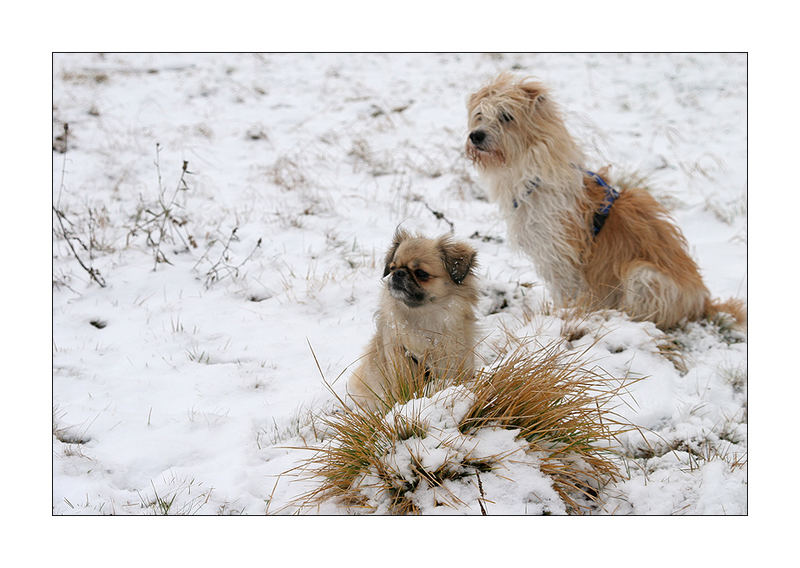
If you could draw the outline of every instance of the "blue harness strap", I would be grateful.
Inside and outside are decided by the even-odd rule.
[[[537,176],[534,180],[529,180],[525,182],[525,186],[527,190],[525,195],[529,195],[537,188],[538,188],[542,180]],[[519,203],[516,198],[513,201],[513,208],[519,208]]]
[[[586,174],[593,178],[594,181],[605,190],[605,198],[600,208],[594,213],[592,229],[593,236],[597,236],[604,224],[610,212],[612,205],[619,196],[619,192],[605,182],[601,176],[593,172],[586,170]]]
[[[593,178],[594,181],[605,190],[605,198],[600,208],[594,214],[592,226],[592,232],[595,238],[602,228],[610,213],[611,208],[613,204],[619,196],[619,192],[609,185],[606,182],[601,176],[594,172],[587,170],[583,170],[587,175]],[[527,190],[525,196],[529,195],[541,184],[541,179],[538,177],[533,180],[529,180],[525,184]],[[512,203],[515,209],[519,207],[518,199],[514,199]]]

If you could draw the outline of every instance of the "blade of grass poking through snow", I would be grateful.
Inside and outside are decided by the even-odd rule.
[[[613,411],[621,393],[632,381],[612,379],[599,372],[582,366],[584,352],[564,354],[556,344],[532,351],[524,342],[501,357],[493,366],[470,377],[455,372],[446,380],[426,377],[425,366],[407,364],[402,358],[387,373],[388,387],[380,394],[382,410],[370,410],[359,405],[349,406],[338,397],[342,411],[320,419],[330,435],[324,445],[304,448],[314,452],[299,469],[299,475],[319,483],[295,502],[303,509],[331,500],[351,510],[395,514],[424,513],[432,506],[485,515],[485,503],[492,503],[492,495],[484,494],[486,475],[495,483],[517,483],[507,472],[509,465],[529,464],[549,479],[558,511],[575,514],[591,511],[600,504],[600,493],[604,485],[622,478],[610,449],[616,436],[628,428]],[[506,445],[485,442],[502,438]]]

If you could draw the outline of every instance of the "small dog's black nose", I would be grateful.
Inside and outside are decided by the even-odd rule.
[[[474,144],[477,145],[483,142],[486,137],[486,133],[482,130],[475,130],[470,133],[469,136],[470,141]]]

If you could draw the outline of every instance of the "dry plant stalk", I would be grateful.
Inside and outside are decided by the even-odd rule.
[[[213,263],[205,274],[204,286],[208,290],[213,284],[222,280],[228,277],[235,279],[239,277],[240,270],[253,256],[262,243],[262,238],[259,238],[256,244],[249,254],[240,263],[235,265],[231,263],[230,245],[233,240],[238,239],[237,232],[239,227],[234,227],[225,243],[217,260]],[[218,241],[212,241],[204,254],[193,266],[193,270],[196,270],[199,265],[205,261],[212,262],[207,258],[212,248]]]
[[[178,199],[181,192],[190,190],[185,178],[193,173],[188,168],[188,161],[183,161],[179,180],[171,195],[167,200],[167,192],[163,185],[160,167],[160,145],[157,142],[155,163],[158,183],[159,196],[156,203],[150,206],[142,203],[139,208],[133,221],[133,227],[126,238],[126,245],[130,244],[130,239],[140,231],[146,235],[146,242],[153,252],[154,260],[153,271],[157,269],[159,263],[172,264],[167,258],[161,246],[167,242],[175,242],[175,235],[181,240],[186,251],[197,247],[197,243],[185,227],[188,221],[186,217],[179,217],[176,213],[183,208],[179,203]]]
[[[428,468],[411,452],[410,476],[398,471],[393,454],[399,442],[425,438],[432,434],[419,406],[408,405],[412,412],[394,412],[408,401],[436,394],[456,385],[455,393],[471,403],[457,425],[457,431],[467,437],[486,427],[518,431],[515,440],[525,440],[526,450],[539,456],[540,470],[552,479],[554,487],[569,513],[578,514],[588,511],[600,503],[599,490],[606,484],[622,478],[609,448],[615,437],[627,428],[613,411],[617,395],[632,381],[611,379],[581,366],[580,355],[563,355],[555,345],[532,353],[523,345],[474,377],[461,377],[446,384],[426,379],[424,369],[414,364],[398,366],[399,379],[389,383],[407,386],[403,390],[385,393],[384,406],[393,410],[384,412],[349,407],[340,399],[344,408],[341,412],[322,419],[331,437],[323,447],[309,448],[315,452],[298,470],[307,478],[322,481],[315,489],[301,496],[295,503],[303,509],[332,499],[352,509],[374,510],[366,493],[388,497],[390,514],[415,514],[420,512],[410,495],[419,487],[435,488],[444,494],[441,503],[456,510],[464,504],[447,490],[444,483],[492,471],[511,453],[476,459],[455,439],[443,440],[441,446],[447,448],[448,458],[435,468]]]
[[[78,236],[66,228],[64,221],[72,227],[73,223],[68,219],[60,207],[61,195],[64,189],[64,182],[68,145],[68,138],[69,126],[65,122],[63,137],[63,152],[64,156],[62,166],[61,176],[58,196],[56,204],[51,207],[61,230],[60,236],[64,239],[73,255],[79,264],[87,273],[92,281],[96,282],[101,288],[106,286],[105,281],[101,275],[99,270],[92,265],[92,256],[91,249],[84,244]],[[72,243],[73,240],[77,241],[82,248],[88,252],[89,256],[89,266],[84,262]],[[90,209],[90,221],[93,221]],[[90,247],[94,239],[90,238]],[[90,233],[93,230],[90,224]]]

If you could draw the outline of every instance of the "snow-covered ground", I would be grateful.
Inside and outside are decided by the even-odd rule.
[[[336,407],[314,360],[337,393],[343,393],[348,371],[371,336],[385,249],[397,224],[432,235],[453,231],[477,249],[482,293],[478,318],[487,338],[480,352],[489,361],[503,329],[544,344],[569,337],[563,349],[587,349],[592,362],[613,376],[646,377],[631,387],[621,412],[641,429],[620,438],[620,465],[626,479],[602,491],[606,504],[599,514],[743,514],[747,512],[747,345],[742,335],[695,323],[669,335],[615,313],[596,314],[579,323],[548,309],[547,296],[530,261],[507,245],[504,223],[464,155],[466,95],[502,69],[533,75],[547,83],[596,165],[614,164],[612,171],[646,174],[657,197],[670,207],[714,296],[746,298],[747,207],[747,59],[743,54],[491,54],[387,54],[55,55],[53,74],[53,201],[83,263],[106,285],[94,283],[68,247],[54,213],[53,264],[53,512],[57,514],[257,514],[298,511],[294,499],[314,486],[287,473],[310,454],[297,446],[316,444],[316,418]],[[540,475],[531,465],[531,477],[511,485],[491,515],[524,512],[513,506]],[[343,513],[332,504],[303,513]]]

